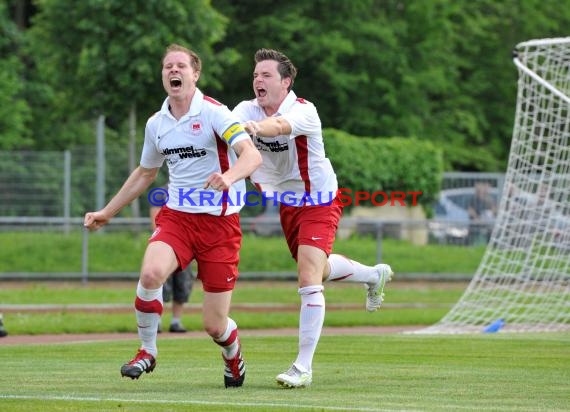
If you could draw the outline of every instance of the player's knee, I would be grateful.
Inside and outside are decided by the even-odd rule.
[[[155,289],[161,287],[164,282],[164,276],[161,271],[159,267],[148,266],[148,267],[142,267],[140,279],[142,286],[149,289]]]
[[[322,283],[322,275],[323,274],[310,271],[301,271],[298,273],[299,283],[300,287],[304,287],[314,285],[318,285]]]
[[[223,335],[225,331],[225,327],[223,325],[215,323],[209,323],[205,322],[204,325],[204,329],[208,335],[214,339],[217,339]]]

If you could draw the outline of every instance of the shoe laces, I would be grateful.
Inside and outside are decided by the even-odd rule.
[[[289,376],[293,376],[291,377],[297,376],[301,376],[306,372],[303,372],[299,369],[293,364],[286,373]]]
[[[224,356],[223,357],[226,365],[231,372],[234,378],[238,378],[241,376],[240,371],[240,364],[242,361],[241,349],[240,351],[239,349],[237,353],[233,358],[229,359]]]
[[[139,349],[134,359],[129,362],[130,365],[133,365],[142,359],[152,359],[153,357],[143,349]]]

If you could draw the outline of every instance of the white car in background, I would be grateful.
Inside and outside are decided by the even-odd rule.
[[[439,199],[433,206],[434,212],[434,216],[428,225],[430,237],[437,242],[444,243],[471,244],[475,241],[477,236],[488,237],[494,224],[494,216],[490,216],[483,222],[474,223],[470,219],[468,211],[469,206],[475,197],[475,187],[464,187],[462,188],[447,189],[441,191]],[[499,201],[499,190],[496,188],[489,188],[489,193],[497,206]]]

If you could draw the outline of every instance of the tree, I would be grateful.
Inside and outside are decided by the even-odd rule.
[[[37,0],[38,13],[32,21],[28,56],[15,63],[31,69],[23,72],[25,89],[16,94],[25,96],[33,112],[33,121],[27,122],[37,148],[64,148],[93,135],[85,131],[93,117],[103,110],[108,117],[108,125],[117,131],[116,137],[127,135],[124,119],[138,112],[148,116],[164,96],[158,80],[159,62],[165,46],[174,41],[186,44],[198,51],[205,62],[200,87],[206,91],[222,92],[220,99],[231,107],[252,95],[253,54],[259,47],[279,48],[291,57],[301,71],[294,88],[298,95],[316,103],[324,125],[356,135],[373,137],[404,136],[430,140],[443,148],[447,170],[503,170],[509,150],[516,95],[516,71],[509,56],[516,43],[534,38],[566,36],[570,21],[570,7],[562,7],[560,0],[430,0],[328,0],[273,2],[262,0],[158,0],[120,2],[111,0],[88,0],[72,3],[68,0]],[[0,122],[22,123],[11,109],[9,121],[2,115]],[[8,68],[0,76],[11,76],[13,71]],[[0,82],[13,84],[13,80],[4,78]],[[0,98],[11,99],[10,94],[3,94]]]
[[[470,1],[466,0],[355,0],[351,1],[321,0],[310,1],[294,0],[273,5],[269,12],[265,0],[243,0],[238,3],[227,0],[214,0],[213,4],[233,21],[251,21],[256,23],[248,26],[236,24],[229,27],[227,44],[236,48],[245,57],[236,68],[238,78],[226,83],[224,89],[235,103],[247,96],[252,96],[251,83],[252,57],[257,47],[281,48],[301,70],[294,87],[297,94],[316,103],[324,125],[362,136],[412,136],[433,141],[445,150],[446,170],[503,170],[509,150],[516,95],[516,72],[510,56],[512,48],[519,42],[533,38],[565,36],[570,25],[570,7],[564,7],[556,0],[507,0],[500,2],[489,0]]]
[[[73,8],[68,0],[37,0],[38,13],[32,18],[32,26],[28,32],[30,55],[45,81],[52,85],[58,96],[56,104],[60,104],[83,118],[92,118],[105,113],[111,126],[117,129],[129,115],[134,117],[138,110],[146,116],[152,113],[165,97],[160,80],[160,62],[166,46],[171,43],[179,43],[187,46],[198,52],[204,63],[204,72],[201,79],[200,87],[219,87],[216,77],[225,64],[232,62],[232,51],[224,49],[214,52],[213,46],[224,37],[226,20],[223,16],[212,8],[207,0],[134,0],[127,2],[108,0],[87,0],[73,3]]]
[[[30,52],[40,73],[39,76],[52,86],[43,96],[59,108],[59,115],[63,114],[62,108],[69,108],[73,118],[99,118],[99,125],[107,118],[107,124],[117,131],[128,120],[128,158],[129,170],[135,169],[137,162],[136,138],[137,134],[137,111],[141,110],[147,116],[152,113],[164,98],[164,93],[160,79],[160,63],[166,46],[172,43],[179,43],[193,49],[201,56],[205,67],[201,85],[214,87],[218,84],[211,75],[221,71],[221,61],[226,55],[225,51],[214,54],[213,45],[223,38],[226,19],[212,8],[207,0],[132,0],[128,2],[109,0],[87,0],[74,3],[72,8],[68,0],[37,0],[38,12],[32,20],[33,24],[28,33]],[[102,178],[98,182],[98,204],[104,196]],[[139,203],[135,200],[132,205],[133,216],[140,216]],[[98,141],[102,140],[97,132]]]
[[[6,4],[0,2],[0,127],[0,150],[7,150],[29,147],[32,143],[30,130],[26,128],[26,123],[30,117],[30,108],[22,95],[23,83],[20,76],[21,70],[21,64],[17,53],[21,38],[16,26],[8,17]]]

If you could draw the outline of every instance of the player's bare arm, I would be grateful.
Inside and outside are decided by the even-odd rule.
[[[84,226],[91,230],[97,230],[106,224],[124,207],[130,203],[144,192],[149,185],[155,180],[159,170],[158,168],[149,169],[138,166],[131,174],[117,193],[104,208],[98,211],[85,213],[84,222]]]
[[[243,126],[247,133],[252,136],[269,137],[273,137],[291,134],[292,128],[289,122],[284,118],[280,116],[275,117],[269,117],[257,122],[258,121],[248,121],[243,124]]]
[[[226,190],[235,182],[249,176],[261,165],[262,159],[260,154],[253,144],[251,140],[242,140],[232,146],[238,156],[238,159],[232,167],[224,173],[213,173],[206,181],[204,185],[204,189],[212,188],[212,189],[221,191]]]

